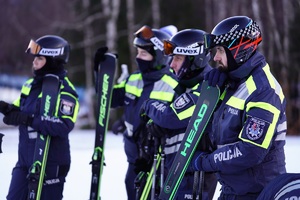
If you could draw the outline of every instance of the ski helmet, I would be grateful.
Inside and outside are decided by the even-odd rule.
[[[58,36],[54,35],[46,35],[42,37],[41,37],[35,41],[31,40],[25,53],[29,53],[36,56],[44,56],[52,58],[52,59],[61,63],[65,63],[66,64],[68,62],[70,50],[70,46],[66,40]]]
[[[250,18],[246,16],[233,16],[235,17],[230,17],[223,20],[216,25],[210,34],[205,35],[205,47],[210,49],[216,46],[222,46],[228,49],[230,52],[237,65],[240,65],[247,61],[253,54],[262,40],[262,37],[260,29],[257,23]]]
[[[164,41],[164,53],[167,55],[175,55],[173,54],[182,55],[186,55],[185,60],[182,65],[177,75],[179,79],[189,79],[194,77],[199,74],[202,70],[207,64],[210,58],[210,54],[205,51],[204,46],[204,35],[207,32],[197,29],[186,29],[180,31],[168,40]]]
[[[163,41],[168,39],[172,36],[168,34],[167,33],[157,29],[151,29],[148,25],[147,27],[146,25],[141,28],[135,33],[135,38],[133,42],[134,46],[137,47],[141,48],[145,50],[151,54],[154,58],[154,65],[153,67],[161,66],[166,64],[167,57],[163,52]]]

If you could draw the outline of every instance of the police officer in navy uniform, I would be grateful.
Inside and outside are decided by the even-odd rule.
[[[141,106],[146,99],[154,99],[161,100],[165,102],[172,102],[174,98],[175,94],[174,88],[178,87],[178,82],[168,66],[166,66],[167,56],[164,55],[163,50],[163,40],[170,38],[170,35],[162,31],[146,26],[142,26],[135,34],[134,45],[137,49],[136,62],[139,69],[133,73],[125,80],[114,86],[113,95],[111,105],[113,107],[124,107],[125,122],[126,128],[124,135],[124,147],[127,158],[128,166],[125,181],[128,200],[132,200],[136,199],[136,195],[134,181],[137,175],[141,171],[148,171],[151,167],[151,163],[154,159],[145,160],[142,156],[146,156],[142,146],[145,141],[140,141],[144,138],[147,138],[147,132],[145,129],[145,124],[141,123],[139,112]],[[151,156],[150,152],[147,156]]]
[[[28,191],[28,180],[27,176],[32,165],[35,147],[35,143],[37,136],[37,132],[51,136],[51,142],[49,150],[45,174],[45,183],[42,190],[41,200],[58,200],[63,198],[63,191],[65,180],[70,167],[70,154],[69,133],[74,127],[76,121],[79,108],[78,97],[74,87],[66,75],[66,71],[63,66],[68,62],[70,50],[70,46],[66,40],[58,36],[52,35],[45,35],[35,41],[31,40],[26,52],[34,56],[32,67],[34,76],[25,82],[22,88],[20,97],[11,104],[0,100],[0,112],[4,114],[3,120],[5,124],[19,126],[19,137],[18,160],[12,172],[12,177],[7,198],[9,200],[14,200],[27,199]],[[42,91],[42,83],[43,77],[47,74],[53,74],[58,76],[61,82],[60,89],[58,96],[56,109],[54,118],[47,119],[40,115],[40,111]]]
[[[271,73],[270,68],[265,58],[261,53],[256,50],[262,39],[261,32],[257,23],[247,16],[233,16],[223,20],[216,25],[210,34],[205,35],[205,41],[207,49],[211,49],[213,54],[213,59],[216,63],[216,68],[209,72],[206,78],[211,86],[218,86],[223,89],[226,88],[222,96],[222,101],[213,116],[212,127],[210,134],[210,140],[213,145],[214,152],[197,152],[194,157],[192,163],[195,170],[202,170],[208,172],[216,172],[217,177],[221,185],[221,193],[219,199],[257,199],[260,193],[267,184],[276,177],[281,174],[286,173],[284,148],[286,131],[286,100],[280,85]]]
[[[180,31],[168,40],[164,41],[164,52],[171,57],[170,66],[178,78],[180,85],[184,86],[185,92],[176,98],[171,105],[155,100],[149,100],[144,103],[141,109],[141,115],[147,115],[151,120],[146,124],[149,131],[154,137],[165,138],[165,145],[164,152],[166,156],[166,170],[165,174],[167,174],[170,168],[178,150],[188,124],[193,112],[200,93],[201,83],[204,79],[204,75],[212,69],[208,62],[211,56],[204,50],[204,34],[207,32],[197,29],[186,29]],[[194,173],[190,170],[188,170],[183,179],[175,197],[177,199],[191,199],[193,192]],[[217,182],[215,175],[211,173],[207,173],[205,177],[203,197],[201,198],[206,199],[212,199],[214,194]],[[209,151],[210,145],[205,141],[205,137],[203,137],[200,147],[203,150]],[[164,109],[158,109],[164,106]],[[160,104],[162,106],[156,106]]]

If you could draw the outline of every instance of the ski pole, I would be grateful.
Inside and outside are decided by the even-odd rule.
[[[199,190],[198,188],[199,194],[199,199],[197,200],[202,200],[203,198],[204,183],[205,175],[204,171],[200,171],[199,178],[200,179],[199,182]]]
[[[0,134],[0,153],[4,153],[2,151],[2,137],[5,135],[1,133]]]
[[[200,173],[199,171],[195,171],[194,174],[193,190],[193,195],[192,193],[193,199],[194,200],[198,199],[197,198],[198,192],[199,186],[198,188],[199,184],[199,173]]]
[[[160,183],[160,192],[163,188],[164,178],[164,164],[165,154],[164,150],[165,142],[165,137],[162,137],[160,142],[161,144],[160,149],[161,147],[161,167],[160,174],[161,172]]]
[[[153,169],[152,184],[151,199],[152,200],[156,199],[155,198],[155,193],[156,177],[156,171],[157,173],[156,166],[157,162],[158,150],[159,152],[158,147],[159,146],[158,143],[159,143],[158,138],[154,137],[154,152],[155,150],[154,156]]]

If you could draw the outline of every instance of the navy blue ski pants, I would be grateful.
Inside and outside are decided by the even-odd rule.
[[[125,182],[127,194],[127,199],[130,200],[135,200],[136,198],[136,193],[135,188],[134,181],[137,175],[134,170],[135,168],[134,164],[130,163],[128,163],[128,167],[126,175]]]
[[[48,165],[46,168],[46,175],[44,179],[45,183],[42,190],[41,200],[61,200],[63,197],[63,190],[65,179],[68,173],[70,166],[68,165],[59,166],[57,165]],[[13,169],[12,174],[12,178],[10,184],[9,191],[7,196],[7,200],[27,200],[28,190],[28,181],[27,176],[30,168],[25,167],[21,167],[17,164]]]

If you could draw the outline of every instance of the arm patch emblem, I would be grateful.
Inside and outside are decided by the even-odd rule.
[[[265,130],[264,129],[266,126],[266,122],[258,118],[249,116],[249,118],[250,118],[246,127],[246,133],[247,137],[251,140],[258,140],[263,135]]]
[[[65,115],[72,115],[74,111],[75,104],[72,102],[68,101],[64,99],[61,99],[60,108],[60,112],[64,114]]]
[[[180,95],[177,99],[176,98],[173,104],[174,108],[177,109],[181,109],[185,107],[187,105],[188,105],[191,100],[190,100],[188,96],[184,93],[185,94]]]

